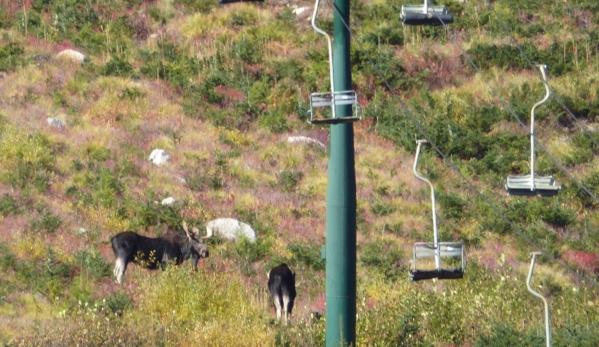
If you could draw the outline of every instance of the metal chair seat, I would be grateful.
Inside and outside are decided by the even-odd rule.
[[[308,122],[315,125],[322,124],[336,124],[353,122],[361,120],[360,106],[359,106],[357,93],[352,90],[347,91],[318,93],[312,93],[310,96],[310,109]],[[333,117],[317,118],[315,116],[315,107],[326,107],[331,108],[334,110],[336,106],[352,106],[352,117],[337,117],[336,112],[332,112]]]
[[[534,185],[532,184],[531,175],[526,175],[524,176],[508,176],[505,188],[509,195],[518,196],[530,196],[539,195],[547,197],[554,196],[561,190],[561,186],[556,185],[555,178],[552,176],[548,176],[534,177]]]
[[[409,272],[410,280],[413,281],[425,280],[434,278],[443,279],[458,279],[463,278],[464,272],[464,259],[463,244],[460,242],[441,242],[435,245],[435,243],[419,242],[414,245],[413,267]],[[438,254],[440,258],[454,258],[459,260],[460,267],[449,268],[440,266],[432,269],[425,269],[419,268],[419,264],[418,259],[427,258],[435,258]]]
[[[439,270],[409,270],[410,281],[414,282],[422,280],[428,280],[436,278],[439,279],[462,279],[464,275],[464,271],[460,269],[449,270],[445,269]]]
[[[405,25],[419,25],[440,26],[440,25],[453,23],[454,19],[452,14],[450,14],[445,6],[435,6],[413,5],[403,5],[401,11],[400,18]]]

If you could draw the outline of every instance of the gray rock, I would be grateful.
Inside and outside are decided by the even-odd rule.
[[[152,163],[156,165],[160,165],[164,164],[169,161],[170,161],[171,157],[171,156],[167,154],[165,150],[159,149],[154,149],[151,153],[149,159]]]
[[[63,129],[66,127],[65,123],[61,120],[57,118],[52,117],[48,117],[47,119],[47,123],[51,126],[59,129]]]
[[[70,60],[71,61],[81,63],[85,62],[86,58],[85,57],[82,53],[75,51],[71,49],[66,49],[57,54],[57,58],[62,59]]]
[[[255,231],[248,224],[244,223],[232,218],[220,218],[207,222],[206,229],[207,233],[206,238],[213,236],[215,234],[227,239],[234,240],[238,239],[241,237],[245,237],[251,241],[255,243],[256,237]]]

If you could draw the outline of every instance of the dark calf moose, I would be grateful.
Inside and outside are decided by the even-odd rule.
[[[288,324],[292,311],[294,305],[294,301],[296,297],[295,279],[295,275],[288,266],[287,264],[282,264],[269,271],[268,276],[268,286],[276,311],[277,318],[280,322],[282,316],[284,324]]]
[[[185,260],[191,257],[193,258],[193,266],[196,267],[200,258],[207,258],[209,255],[208,247],[203,243],[197,239],[195,235],[189,231],[185,222],[183,224],[186,235],[178,233],[171,233],[155,238],[146,237],[133,232],[122,232],[113,237],[111,241],[113,251],[116,258],[113,273],[116,279],[117,283],[121,284],[127,265],[131,262],[144,266],[150,269],[157,269],[159,265],[165,266],[167,262],[174,260],[178,266]]]

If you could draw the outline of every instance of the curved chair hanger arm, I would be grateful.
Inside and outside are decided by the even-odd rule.
[[[419,173],[417,169],[419,156],[421,151],[421,144],[429,142],[426,140],[417,140],[417,147],[415,159],[413,169],[414,175],[419,179],[427,183],[431,190],[432,215],[433,220],[434,240],[434,244],[437,245],[438,243],[438,232],[437,227],[436,208],[435,195],[434,191],[434,187],[430,181]]]
[[[549,306],[546,299],[540,294],[532,289],[530,282],[533,275],[533,270],[535,265],[536,257],[542,254],[539,252],[531,252],[531,263],[529,273],[527,279],[527,287],[528,291],[534,295],[535,297],[539,298],[543,301],[544,305],[545,314],[546,336],[546,347],[552,347],[551,337],[550,316]]]
[[[328,46],[329,56],[330,74],[331,92],[335,92],[334,84],[333,63],[333,54],[332,41],[330,35],[316,25],[316,21],[320,0],[316,0],[313,14],[311,22],[312,26],[316,32],[326,37]]]
[[[535,135],[535,111],[537,107],[547,102],[551,94],[549,86],[547,82],[547,76],[546,71],[547,65],[543,64],[538,64],[537,66],[540,70],[544,85],[546,90],[546,94],[543,99],[538,102],[534,104],[531,110],[531,119],[530,123],[531,131],[530,130],[531,156],[530,164],[531,172],[531,186],[534,190],[535,182],[535,144],[536,140]]]

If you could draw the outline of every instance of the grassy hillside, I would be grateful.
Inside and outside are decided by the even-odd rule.
[[[328,128],[307,125],[310,93],[329,89],[326,41],[311,28],[312,1],[219,4],[213,0],[0,0],[0,341],[7,346],[323,346],[324,338],[325,275],[320,253],[325,234]],[[352,2],[352,81],[364,111],[364,119],[354,124],[357,191],[358,288],[357,346],[545,346],[542,304],[525,289],[531,251],[543,249],[533,280],[533,287],[550,299],[554,346],[595,346],[599,338],[599,201],[598,138],[599,94],[598,6],[594,0],[549,1],[515,0],[446,2],[456,21],[448,29],[402,27],[399,15],[403,1],[361,0]],[[187,264],[155,272],[130,265],[123,286],[113,283],[110,237],[127,229],[152,237],[181,228],[183,221],[202,230],[208,220],[231,216],[251,225],[257,231],[257,243],[209,239],[211,257],[201,261],[197,273]],[[412,173],[416,138],[428,137],[441,152],[426,147],[419,168],[435,184],[441,240],[464,242],[467,252],[467,272],[464,280],[409,283],[408,274],[414,241],[432,241],[430,191]],[[554,198],[507,196],[503,186],[507,175],[529,173],[529,117],[531,106],[544,96],[544,87],[531,64],[547,63],[553,97],[536,111],[538,147],[537,174],[554,175],[564,189]],[[266,271],[284,260],[297,272],[298,296],[290,328],[277,326],[266,290]],[[334,9],[330,2],[322,4],[318,24],[332,33]],[[172,159],[160,167],[147,160],[154,148],[164,149]],[[59,52],[71,48],[86,55],[85,63],[58,57]],[[305,136],[322,144],[289,143],[289,136]],[[173,207],[159,204],[166,197],[176,198]],[[59,120],[64,126],[49,124],[48,118]]]

